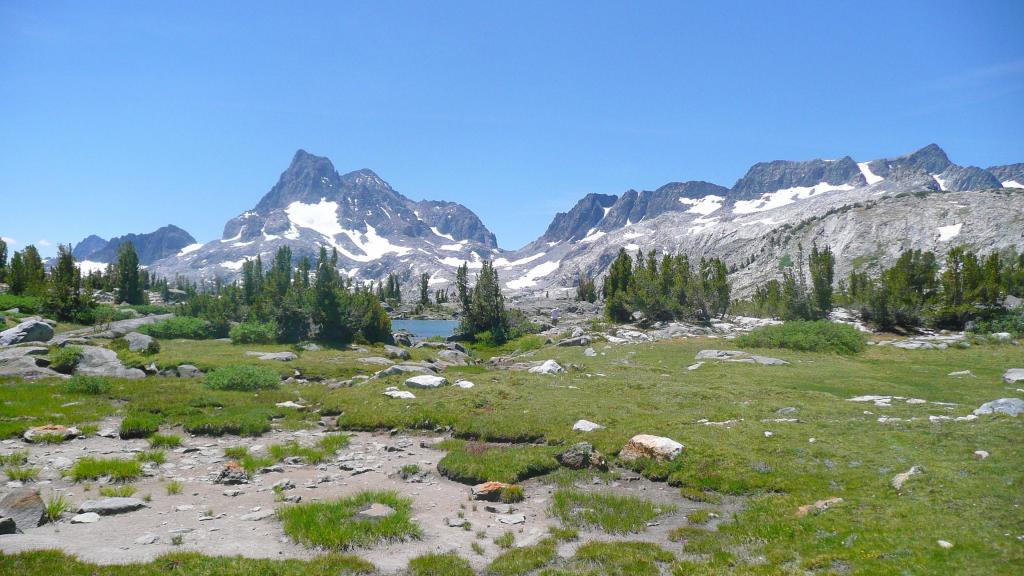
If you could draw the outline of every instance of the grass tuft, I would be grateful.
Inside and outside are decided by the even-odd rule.
[[[611,534],[619,534],[644,532],[647,523],[662,514],[674,511],[675,507],[668,504],[656,504],[648,500],[631,496],[621,496],[604,493],[590,493],[575,489],[562,489],[555,492],[552,505],[552,513],[568,526],[576,528],[595,526]]]
[[[332,501],[303,504],[278,508],[278,515],[282,522],[284,532],[293,539],[307,546],[333,550],[348,550],[359,547],[367,547],[382,543],[391,543],[421,538],[423,532],[411,518],[412,499],[401,497],[394,491],[364,491],[352,496]],[[385,504],[396,511],[392,515],[378,519],[359,519],[356,513],[374,503]]]
[[[71,476],[75,482],[83,480],[93,480],[103,477],[107,477],[116,482],[124,482],[136,479],[141,475],[141,465],[139,461],[131,459],[83,457],[77,460],[71,470]]]
[[[172,434],[167,435],[161,434],[154,434],[149,437],[149,443],[151,448],[176,448],[180,446],[182,442],[182,440],[180,436]]]
[[[460,557],[454,552],[446,553],[433,553],[420,556],[411,560],[408,565],[408,576],[474,576],[475,574],[468,561]]]

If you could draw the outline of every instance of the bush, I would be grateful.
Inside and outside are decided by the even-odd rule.
[[[843,354],[851,354],[863,351],[865,347],[865,338],[856,328],[850,325],[821,320],[817,321],[788,321],[783,324],[761,327],[736,339],[736,343],[742,347],[767,348],[782,348],[801,351],[828,352]]]
[[[5,293],[0,294],[0,311],[4,311],[16,308],[23,314],[34,314],[40,311],[42,302],[41,298],[32,296],[22,296]]]
[[[139,327],[138,331],[156,338],[167,339],[179,338],[184,339],[207,339],[215,336],[214,331],[210,323],[205,320],[198,318],[181,316],[183,317],[175,317]]]
[[[113,386],[111,380],[105,377],[96,376],[74,375],[64,383],[63,388],[65,393],[96,395],[105,394],[109,392]]]
[[[219,390],[250,391],[278,388],[280,381],[280,375],[275,371],[269,368],[243,365],[235,365],[217,369],[205,377],[205,383],[208,388]]]
[[[157,432],[160,421],[159,417],[150,413],[140,412],[126,415],[123,419],[120,426],[119,435],[121,439],[142,438],[147,437]]]
[[[272,343],[276,341],[277,328],[276,323],[271,321],[263,323],[259,322],[245,322],[232,326],[229,332],[229,336],[234,344],[244,344]]]
[[[75,346],[65,346],[67,347],[54,349],[50,354],[50,368],[58,372],[66,374],[71,374],[76,367],[83,353],[82,348]]]
[[[986,319],[980,319],[976,321],[971,331],[978,334],[987,335],[993,333],[1006,332],[1018,337],[1024,336],[1024,311],[1003,311]]]

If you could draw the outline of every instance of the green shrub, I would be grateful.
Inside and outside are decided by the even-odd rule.
[[[184,316],[180,316],[141,326],[138,331],[156,338],[167,339],[206,339],[214,336],[210,323],[203,319]]]
[[[206,387],[217,390],[252,391],[278,388],[280,383],[280,375],[272,369],[263,367],[244,365],[233,365],[217,369],[205,376]]]
[[[1003,311],[990,317],[982,319],[976,320],[971,331],[977,334],[987,335],[993,333],[1007,332],[1017,337],[1024,336],[1024,311]]]
[[[160,422],[160,418],[154,414],[143,412],[137,412],[126,414],[120,425],[119,435],[121,439],[143,438],[147,437],[157,432]]]
[[[240,344],[271,343],[275,342],[277,331],[277,324],[272,322],[245,322],[234,325],[229,332],[229,336],[233,343]]]
[[[823,320],[817,321],[788,321],[780,325],[764,326],[736,339],[736,343],[741,347],[764,348],[781,348],[800,351],[829,352],[844,354],[851,354],[863,351],[865,347],[865,337],[854,326]]]
[[[60,373],[69,374],[73,372],[77,365],[83,354],[82,348],[75,346],[65,346],[67,347],[54,349],[50,354],[50,368]]]
[[[96,395],[106,394],[112,389],[113,384],[109,378],[98,376],[75,375],[63,383],[63,388],[65,393]]]
[[[50,497],[45,503],[45,510],[44,514],[45,518],[48,522],[57,522],[63,514],[72,508],[72,503],[64,494],[58,494]]]
[[[177,435],[154,434],[148,438],[151,448],[178,448],[181,444],[181,437]]]

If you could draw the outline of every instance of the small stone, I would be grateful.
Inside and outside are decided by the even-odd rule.
[[[991,454],[987,451],[983,450],[977,450],[973,452],[973,454],[976,459],[983,460],[989,457],[990,455]]]
[[[471,381],[461,379],[454,382],[453,386],[464,389],[468,389],[472,388],[476,385]]]
[[[513,525],[524,524],[526,520],[525,515],[521,514],[503,514],[495,517],[496,521],[503,524],[509,525]]]
[[[921,469],[917,466],[913,466],[912,468],[905,472],[897,474],[892,478],[890,483],[893,488],[898,491],[901,490],[905,483],[910,477],[921,473]]]
[[[376,520],[388,517],[396,513],[396,510],[382,503],[374,502],[369,506],[361,510],[356,514],[357,518],[368,520]]]
[[[258,510],[256,511],[245,514],[240,517],[240,520],[245,521],[259,521],[271,517],[275,515],[275,510]]]
[[[159,542],[159,537],[151,533],[147,533],[135,539],[134,543],[140,545],[147,545],[154,544]]]
[[[774,436],[774,433],[770,431],[764,431],[764,433],[763,433],[765,438],[770,438]]]
[[[434,388],[438,388],[448,384],[448,380],[443,377],[423,374],[409,378],[405,382],[405,386],[412,388],[419,388],[423,389]]]
[[[951,542],[943,540],[938,540],[937,543],[941,548],[948,549],[950,549],[954,546]]]
[[[95,523],[100,520],[100,515],[94,512],[89,512],[87,513],[79,514],[72,517],[70,521],[73,524],[82,524]]]
[[[112,497],[99,500],[90,500],[82,503],[79,507],[78,512],[81,513],[93,512],[103,515],[110,515],[130,512],[142,508],[146,506],[145,502],[138,498],[122,497]]]
[[[502,491],[509,486],[506,483],[492,481],[490,482],[485,482],[472,487],[472,498],[476,500],[495,501],[499,499]]]
[[[573,424],[572,430],[579,432],[590,432],[606,428],[604,426],[584,419],[580,419]]]
[[[803,505],[798,507],[796,514],[797,517],[803,517],[812,511],[817,512],[822,512],[837,504],[842,503],[844,499],[837,497],[832,497],[827,499],[817,501],[812,504]]]
[[[459,528],[463,527],[470,522],[463,518],[456,518],[446,517],[445,522],[448,527]]]

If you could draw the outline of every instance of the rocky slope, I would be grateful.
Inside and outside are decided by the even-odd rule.
[[[905,247],[942,251],[952,244],[965,243],[982,250],[1020,245],[1024,193],[1024,164],[983,168],[956,166],[941,148],[933,144],[903,156],[858,162],[848,156],[836,160],[774,161],[755,164],[730,188],[702,181],[672,182],[652,191],[629,190],[621,195],[588,194],[567,212],[557,214],[541,237],[517,251],[500,250],[492,234],[472,211],[456,203],[407,199],[369,169],[339,174],[330,160],[299,150],[279,180],[254,208],[226,222],[222,238],[203,245],[192,244],[151,266],[160,275],[234,279],[246,259],[261,255],[266,263],[280,246],[289,245],[295,257],[316,255],[321,245],[339,250],[339,265],[350,277],[375,281],[394,271],[410,285],[423,272],[430,274],[432,289],[451,285],[456,267],[464,261],[477,270],[485,258],[493,260],[509,293],[570,292],[580,274],[602,275],[620,247],[723,257],[730,267],[738,294],[745,294],[760,282],[779,275],[779,263],[794,258],[798,244],[829,243],[837,251],[841,275],[851,266],[872,267],[889,263]]]
[[[124,235],[107,240],[92,234],[74,246],[72,253],[76,260],[84,264],[85,268],[90,268],[90,263],[99,266],[117,260],[119,247],[126,242],[131,242],[138,254],[140,263],[147,266],[175,254],[189,246],[197,244],[195,238],[185,230],[173,225],[167,225],[149,233]]]

